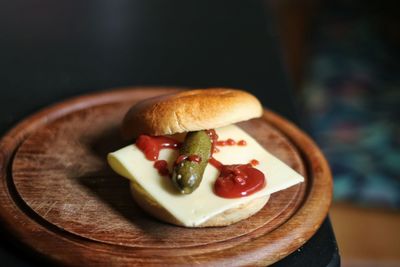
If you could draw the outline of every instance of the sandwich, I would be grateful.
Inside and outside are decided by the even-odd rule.
[[[185,227],[205,227],[226,226],[248,218],[263,208],[266,204],[271,194],[304,181],[303,177],[267,151],[235,123],[261,117],[263,113],[263,107],[255,96],[240,90],[216,88],[192,90],[159,96],[141,101],[133,105],[124,117],[121,128],[122,135],[127,139],[134,140],[132,144],[108,154],[107,160],[113,170],[130,181],[130,187],[134,201],[145,211],[161,221]]]

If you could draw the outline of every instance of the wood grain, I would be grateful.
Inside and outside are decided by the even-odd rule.
[[[80,97],[50,107],[26,119],[7,134],[0,142],[1,154],[0,217],[15,236],[37,251],[58,262],[70,265],[92,264],[96,265],[155,264],[165,264],[178,265],[190,263],[195,264],[220,265],[269,264],[283,257],[296,249],[312,236],[326,216],[331,199],[331,177],[325,160],[313,142],[293,125],[268,110],[262,118],[239,124],[266,148],[305,177],[307,182],[274,194],[268,203],[260,212],[248,219],[228,227],[203,229],[189,229],[160,222],[141,211],[130,198],[128,182],[112,172],[106,164],[105,157],[107,153],[125,145],[119,136],[119,124],[123,115],[131,104],[141,99],[176,90],[161,88],[117,90]]]

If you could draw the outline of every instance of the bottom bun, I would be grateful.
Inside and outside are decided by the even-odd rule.
[[[131,192],[133,197],[138,205],[144,210],[159,220],[180,226],[189,227],[214,227],[231,225],[232,224],[248,218],[256,213],[263,208],[266,203],[268,202],[269,196],[262,197],[254,199],[248,202],[227,210],[222,213],[218,214],[199,225],[195,226],[185,225],[174,217],[172,214],[163,207],[137,183],[131,181]]]

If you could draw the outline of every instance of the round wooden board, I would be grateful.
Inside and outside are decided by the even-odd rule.
[[[160,264],[179,265],[184,264],[231,265],[263,265],[272,263],[287,255],[299,247],[314,234],[327,214],[332,196],[332,181],[328,165],[316,145],[303,133],[292,124],[270,111],[265,111],[264,117],[239,124],[263,146],[306,178],[306,182],[273,194],[265,207],[258,213],[248,219],[227,227],[191,229],[166,224],[149,216],[137,207],[130,196],[128,181],[113,173],[105,161],[106,154],[126,145],[119,136],[118,128],[124,114],[131,105],[138,100],[178,90],[173,88],[129,88],[83,96],[54,105],[26,119],[4,136],[0,143],[0,217],[10,232],[33,249],[55,261],[70,265],[93,265]]]

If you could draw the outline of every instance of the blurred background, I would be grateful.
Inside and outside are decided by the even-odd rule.
[[[294,84],[296,101],[299,105],[307,130],[321,147],[331,166],[334,178],[334,202],[330,214],[341,254],[343,266],[400,266],[400,92],[400,18],[398,1],[323,1],[311,0],[295,1],[285,0],[271,2],[275,14],[286,65]]]

